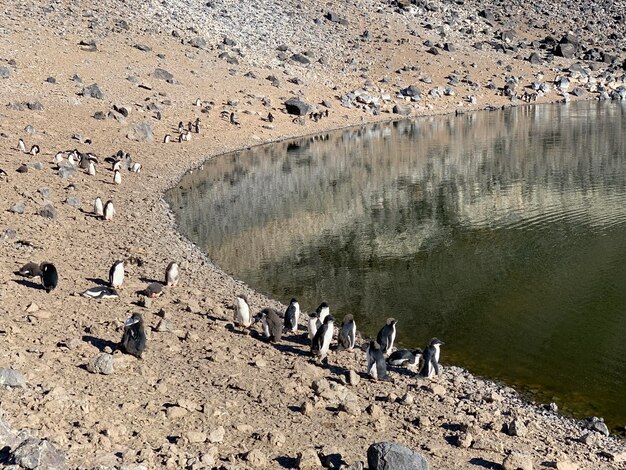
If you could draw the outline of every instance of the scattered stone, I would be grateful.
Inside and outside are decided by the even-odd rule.
[[[441,396],[445,396],[446,394],[446,390],[442,385],[438,384],[432,384],[427,387],[427,390],[436,395]]]
[[[573,44],[558,44],[555,50],[555,55],[570,59],[574,58],[577,50],[576,46]]]
[[[207,45],[207,41],[203,38],[198,36],[191,39],[189,43],[192,47],[201,49],[205,49]]]
[[[528,434],[528,430],[526,426],[523,421],[519,419],[515,419],[508,425],[507,430],[508,435],[520,437],[524,437]]]
[[[95,83],[94,84],[87,86],[89,87],[84,87],[81,93],[84,96],[102,100],[103,98],[104,100],[104,94],[99,85]]]
[[[157,79],[168,81],[170,81],[174,80],[174,76],[169,72],[164,69],[160,68],[156,68],[152,74],[153,77]]]
[[[346,380],[349,385],[356,386],[360,383],[360,377],[358,373],[353,370],[349,370],[346,374]]]
[[[301,405],[300,410],[300,411],[303,415],[307,416],[310,416],[312,413],[314,409],[313,405],[309,402],[305,402]]]
[[[146,45],[140,44],[135,44],[134,47],[139,50],[143,52],[149,52],[153,49],[152,48]]]
[[[65,469],[66,467],[64,454],[52,444],[48,441],[32,437],[23,441],[12,453],[15,463],[23,468],[32,470],[36,469],[57,470]]]
[[[407,116],[411,114],[413,108],[409,105],[403,105],[395,104],[392,110],[394,114],[398,114],[402,116]]]
[[[153,133],[151,125],[146,122],[140,122],[135,125],[127,135],[128,139],[140,142],[153,142]]]
[[[56,220],[57,218],[57,213],[56,209],[51,205],[53,204],[48,203],[43,206],[39,211],[39,215],[45,218]]]
[[[101,353],[93,359],[87,364],[87,370],[92,373],[97,374],[109,375],[113,373],[113,355],[105,353]]]
[[[198,431],[188,431],[185,435],[187,439],[190,443],[202,443],[206,441],[207,437],[206,433]]]
[[[292,60],[301,64],[306,65],[310,64],[310,59],[304,55],[300,53],[296,53],[291,56]]]
[[[18,214],[23,214],[25,210],[25,205],[23,202],[19,202],[15,204],[9,209],[9,211]]]
[[[371,470],[428,470],[429,466],[425,458],[413,450],[400,444],[391,442],[383,442],[373,444],[367,449],[368,467]]]
[[[6,368],[0,368],[0,385],[12,387],[25,387],[26,383],[25,379],[22,373],[14,369]]]
[[[0,67],[0,78],[6,79],[9,78],[10,74],[10,72],[8,68],[4,66],[2,67]]]
[[[504,451],[504,447],[503,443],[497,440],[490,438],[477,436],[472,444],[472,449],[483,450],[493,452],[500,453]]]
[[[26,311],[28,313],[35,313],[39,310],[39,306],[36,303],[32,302],[27,306]]]
[[[590,430],[604,435],[609,437],[609,431],[603,419],[594,416],[594,417],[587,418],[584,422],[585,426]]]
[[[579,468],[578,464],[572,462],[568,460],[566,461],[557,461],[555,465],[556,469],[559,470],[578,470]]]
[[[46,80],[46,82],[52,84],[56,84],[56,78],[49,76]]]
[[[65,163],[59,167],[58,174],[64,179],[70,178],[72,176],[77,172],[76,167],[68,163]]]
[[[286,109],[288,114],[296,115],[300,116],[304,116],[308,113],[310,109],[310,105],[296,98],[291,98],[285,102]]]
[[[209,442],[214,443],[220,443],[224,440],[225,434],[225,428],[222,426],[220,426],[214,430],[209,434],[208,438]]]
[[[268,465],[268,459],[263,452],[257,449],[254,449],[247,453],[245,458],[246,460],[252,468],[266,468]]]
[[[315,449],[309,448],[298,454],[298,469],[303,470],[319,470],[322,466],[321,462]]]
[[[471,433],[469,432],[462,432],[455,437],[454,443],[457,447],[466,448],[472,447],[471,446],[473,442],[473,437]]]
[[[383,411],[381,407],[375,404],[371,404],[366,408],[366,412],[371,416],[376,419],[381,417],[383,413]]]
[[[65,203],[73,207],[80,209],[81,205],[81,199],[78,197],[71,196],[71,197],[66,198]]]
[[[529,455],[517,452],[513,452],[504,459],[502,466],[504,470],[533,470],[533,460]]]
[[[16,171],[19,173],[27,173],[28,171],[28,166],[24,164],[23,164],[19,167],[18,167]]]

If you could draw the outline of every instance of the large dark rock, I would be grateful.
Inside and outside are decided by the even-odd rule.
[[[3,66],[4,67],[0,67],[0,78],[9,78],[10,74],[10,72],[8,68]]]
[[[310,109],[310,105],[296,98],[291,98],[285,102],[286,109],[288,113],[293,115],[304,116],[308,113]]]
[[[16,464],[26,469],[35,470],[35,469],[58,470],[66,469],[65,457],[63,453],[47,440],[43,440],[33,437],[24,440],[12,453]]]
[[[296,62],[306,65],[310,64],[310,59],[305,56],[305,55],[298,53],[291,55],[291,59]]]
[[[556,46],[555,51],[555,55],[570,59],[575,57],[577,50],[576,45],[569,43],[561,43]]]
[[[401,89],[401,94],[408,97],[415,98],[417,99],[421,97],[421,92],[419,88],[414,85],[411,85],[403,89]]]
[[[367,450],[368,464],[369,470],[428,470],[429,466],[425,458],[421,455],[409,448],[397,443],[385,442],[372,444]]]
[[[398,114],[404,116],[411,114],[413,108],[411,106],[407,105],[401,105],[398,104],[394,105],[393,110],[392,110],[394,114]]]
[[[82,93],[83,96],[87,97],[91,97],[97,99],[102,99],[104,98],[104,94],[98,84],[94,83],[94,84],[90,85],[87,87],[83,88]]]
[[[190,40],[190,45],[193,47],[197,48],[202,49],[206,48],[207,44],[207,42],[204,38],[197,36],[199,37],[195,37]]]
[[[153,73],[152,76],[157,79],[165,80],[166,81],[170,81],[174,79],[174,76],[169,72],[164,69],[160,68],[156,68]]]

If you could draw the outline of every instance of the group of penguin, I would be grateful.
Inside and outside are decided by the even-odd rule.
[[[424,351],[419,348],[414,350],[400,349],[394,350],[393,346],[396,336],[396,320],[390,317],[378,333],[376,340],[370,340],[367,349],[367,375],[374,380],[389,380],[387,373],[387,365],[396,366],[411,366],[416,367],[420,376],[430,378],[439,373],[440,346],[445,343],[434,337]],[[300,308],[297,299],[292,298],[283,316],[273,308],[264,308],[255,317],[251,315],[249,303],[245,295],[241,294],[236,297],[234,319],[235,323],[243,328],[250,328],[254,322],[261,322],[264,337],[271,342],[279,342],[284,332],[297,333]],[[321,363],[327,360],[334,334],[334,319],[326,302],[322,302],[308,317],[308,338],[310,342],[311,354]],[[338,333],[338,341],[337,350],[352,350],[356,345],[356,325],[353,315],[348,314],[344,318]]]
[[[141,358],[147,344],[147,340],[142,315],[136,312],[125,321],[123,335],[119,345],[122,352]],[[120,297],[117,289],[121,289],[124,281],[125,273],[123,260],[116,260],[109,270],[108,285],[100,285],[85,290],[81,295],[88,298],[99,299],[112,299]],[[20,268],[16,274],[26,277],[39,277],[43,288],[49,293],[56,288],[59,282],[59,277],[57,269],[52,263],[46,262],[40,264],[29,262]],[[178,284],[180,272],[177,262],[170,262],[167,267],[165,273],[165,286],[174,287]],[[152,298],[160,296],[163,292],[163,284],[159,282],[152,282],[140,293]]]

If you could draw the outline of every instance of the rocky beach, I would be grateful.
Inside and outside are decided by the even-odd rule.
[[[626,100],[626,2],[570,2],[407,1],[299,2],[289,0],[141,2],[137,0],[7,2],[0,23],[0,379],[0,463],[12,469],[106,469],[389,468],[368,463],[368,449],[373,443],[394,442],[416,451],[435,469],[626,469],[626,445],[599,420],[578,420],[560,415],[556,405],[531,403],[513,389],[475,377],[445,360],[442,375],[425,380],[404,369],[391,370],[392,381],[370,381],[365,374],[365,351],[332,352],[325,367],[312,362],[303,318],[298,332],[272,345],[233,326],[234,296],[246,293],[254,313],[268,306],[284,312],[285,304],[258,294],[211,263],[210,257],[180,235],[163,193],[205,160],[237,149],[378,121],[584,99]],[[141,360],[117,350],[126,318],[140,312],[146,325],[149,345]],[[107,283],[109,269],[115,260],[125,260],[126,277],[118,299],[91,299],[80,295],[86,289]],[[58,286],[48,294],[37,279],[15,274],[26,262],[53,262],[59,273]],[[180,282],[155,299],[137,294],[154,282],[164,282],[166,266],[174,260],[180,267]],[[109,160],[122,149],[142,171],[123,171],[118,185]],[[93,154],[94,170],[67,161],[71,149]],[[96,196],[115,205],[112,221],[93,214]],[[199,118],[198,132],[185,130]]]

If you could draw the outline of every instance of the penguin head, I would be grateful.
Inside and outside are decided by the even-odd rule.
[[[135,324],[143,322],[141,314],[137,313],[135,313],[125,321],[124,324],[125,327],[129,327]]]
[[[423,355],[423,350],[421,348],[417,348],[412,351],[413,355],[417,356],[419,355]]]
[[[43,274],[51,272],[56,269],[52,263],[49,263],[45,262],[40,265],[40,268]]]
[[[317,311],[318,313],[322,311],[323,309],[328,308],[328,304],[325,302],[323,302],[318,306]]]
[[[380,350],[380,346],[378,342],[374,340],[371,340],[369,344],[369,348],[372,350]]]
[[[325,324],[334,322],[335,320],[333,316],[329,315],[325,317],[324,322]]]
[[[395,326],[397,324],[397,320],[393,318],[388,318],[386,323],[390,326]]]
[[[243,299],[245,303],[248,303],[248,300],[246,295],[244,294],[239,294],[235,297]]]
[[[344,316],[343,323],[348,323],[352,321],[353,321],[353,316],[352,314],[348,314]]]
[[[290,305],[291,304],[297,303],[297,299],[296,298],[292,298],[290,301]]]
[[[319,318],[319,312],[315,311],[309,314],[309,318],[313,319],[315,318]]]
[[[264,309],[258,313],[254,318],[255,322],[261,321],[266,318],[268,313],[268,309]]]
[[[446,343],[444,343],[440,340],[437,338],[433,338],[432,340],[431,338],[430,346],[444,345]]]

